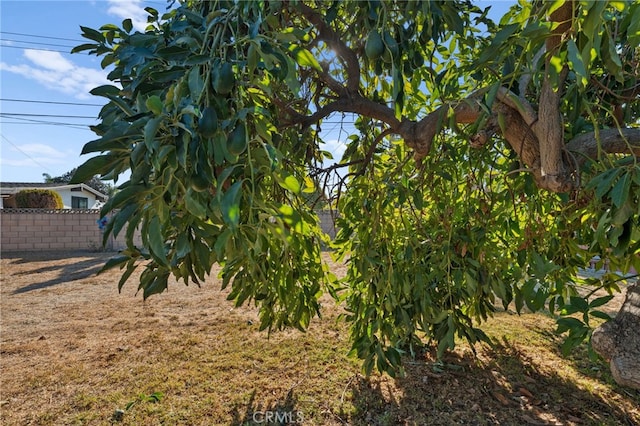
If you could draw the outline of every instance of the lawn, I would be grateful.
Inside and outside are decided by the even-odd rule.
[[[615,386],[605,364],[590,362],[584,347],[565,359],[559,353],[560,337],[553,335],[554,320],[542,314],[517,315],[501,311],[483,329],[496,341],[494,347],[478,346],[476,355],[463,343],[440,364],[428,353],[406,360],[407,376],[397,380],[377,375],[367,378],[361,374],[359,361],[346,357],[349,347],[346,325],[336,320],[341,310],[327,298],[322,319],[314,321],[306,334],[293,330],[269,335],[258,330],[256,310],[250,306],[233,308],[215,275],[201,287],[172,283],[168,292],[143,302],[133,279],[117,294],[118,270],[98,276],[94,274],[111,254],[99,253],[2,253],[1,264],[0,424],[7,425],[119,424],[128,425],[206,425],[269,424],[269,420],[315,425],[418,425],[483,424],[640,425],[640,392]],[[336,273],[344,273],[344,265],[332,264]]]

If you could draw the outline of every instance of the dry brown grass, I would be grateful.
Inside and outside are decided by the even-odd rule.
[[[126,410],[119,422],[132,425],[170,425],[253,424],[255,412],[299,413],[304,424],[330,425],[463,424],[640,424],[640,393],[614,386],[605,366],[589,362],[583,349],[569,359],[558,356],[558,338],[551,333],[554,321],[542,315],[501,313],[484,328],[498,342],[494,348],[478,347],[477,357],[463,344],[440,366],[427,354],[407,364],[407,378],[395,380],[375,375],[367,379],[360,374],[359,361],[348,358],[347,326],[335,321],[340,309],[327,300],[323,319],[314,321],[308,332],[287,331],[269,336],[257,330],[256,312],[252,307],[233,308],[214,277],[201,288],[174,283],[168,292],[144,302],[135,293],[135,280],[126,285],[122,295],[116,289],[118,270],[97,277],[95,273],[110,254],[95,253],[4,254],[1,261],[0,422],[5,425],[111,424],[116,409]],[[335,265],[335,271],[341,274],[343,265]]]

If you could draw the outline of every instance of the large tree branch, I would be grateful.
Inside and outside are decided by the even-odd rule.
[[[436,109],[418,122],[404,121],[399,129],[399,133],[404,139],[406,144],[415,151],[415,157],[418,162],[423,158],[427,156],[431,148],[433,140],[436,134],[440,132],[446,125],[444,124],[450,112],[453,112],[455,121],[461,124],[475,122],[483,112],[480,106],[479,92],[456,104],[446,104]]]
[[[396,118],[394,110],[383,104],[378,103],[358,95],[350,97],[342,97],[324,106],[314,113],[310,115],[301,114],[288,107],[285,112],[292,118],[285,121],[285,126],[296,125],[300,125],[307,127],[327,117],[334,112],[349,112],[379,120],[389,125],[390,128],[397,133],[402,134],[401,127],[401,121]],[[273,101],[280,106],[284,107],[283,103],[279,103],[277,99]]]
[[[636,132],[629,129],[622,131],[601,131],[599,144],[594,135],[581,136],[566,144],[560,107],[563,83],[568,72],[567,65],[558,70],[551,59],[557,54],[564,40],[571,33],[575,3],[571,0],[566,2],[549,16],[549,20],[556,24],[537,58],[545,54],[544,73],[537,112],[522,94],[521,97],[501,87],[491,108],[491,115],[484,133],[470,143],[477,145],[487,141],[490,135],[499,131],[532,174],[538,186],[556,192],[565,192],[574,188],[575,184],[571,177],[576,164],[566,162],[566,151],[577,152],[578,167],[587,158],[596,158],[600,151],[638,153],[638,149],[629,147],[629,138],[636,139]],[[360,67],[357,55],[324,20],[318,12],[303,3],[298,3],[294,8],[318,30],[316,40],[325,42],[335,53],[344,66],[346,84],[339,82],[326,70],[318,76],[337,97],[311,114],[306,115],[287,109],[283,111],[292,118],[285,125],[299,124],[306,127],[318,122],[335,112],[349,112],[379,120],[388,125],[388,131],[400,135],[414,151],[417,162],[428,155],[436,135],[453,121],[457,124],[474,123],[487,112],[483,98],[487,89],[481,90],[458,102],[445,104],[418,121],[397,118],[392,108],[363,97],[358,93],[360,81]]]
[[[327,44],[345,64],[345,70],[347,74],[346,89],[352,94],[357,93],[359,89],[360,79],[360,66],[357,54],[351,49],[347,45],[335,31],[329,26],[326,23],[323,16],[307,5],[300,1],[296,6],[301,13],[318,31],[318,38]]]
[[[291,116],[290,125],[310,126],[335,112],[350,112],[382,121],[389,126],[388,132],[400,135],[408,146],[414,150],[417,163],[429,154],[433,141],[437,134],[449,125],[449,113],[457,125],[475,123],[487,110],[482,105],[485,90],[480,90],[460,102],[443,105],[418,121],[399,120],[392,109],[387,106],[357,95],[352,98],[341,98],[323,107],[313,114],[306,116],[290,110],[285,112]],[[499,91],[491,111],[490,123],[503,122],[503,126],[492,125],[489,133],[499,130],[502,136],[516,153],[521,161],[531,172],[538,186],[556,192],[565,192],[573,188],[573,183],[550,178],[542,166],[541,144],[538,137],[532,129],[537,123],[537,115],[530,104],[522,104],[516,95],[505,89]],[[562,139],[562,152],[568,151],[574,154],[578,167],[588,159],[597,159],[600,152],[640,155],[640,129],[601,129],[597,134],[593,132],[580,135],[567,143]],[[574,172],[573,165],[567,173]]]
[[[527,125],[532,126],[538,121],[538,115],[528,101],[524,96],[518,96],[506,88],[502,87],[498,90],[497,99],[514,109],[517,110]]]
[[[602,129],[597,132],[592,132],[579,135],[566,144],[566,149],[571,152],[576,154],[576,160],[580,166],[587,161],[597,159],[601,153],[610,153],[626,154],[640,156],[640,128],[624,128],[620,129],[612,128],[610,129]]]
[[[566,190],[570,183],[567,171],[564,165],[563,151],[564,141],[562,118],[560,111],[561,88],[568,72],[566,65],[559,71],[555,70],[556,65],[552,63],[552,59],[559,50],[562,40],[571,29],[573,13],[573,1],[567,1],[549,16],[549,21],[558,24],[552,34],[546,41],[545,73],[539,99],[538,120],[532,128],[538,139],[540,146],[541,173],[549,180],[549,185],[556,187],[558,191]]]

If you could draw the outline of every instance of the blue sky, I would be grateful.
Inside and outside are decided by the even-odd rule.
[[[162,11],[166,6],[165,1],[110,1],[24,1],[1,0],[0,7],[0,181],[43,182],[42,173],[58,176],[81,164],[86,158],[79,155],[83,145],[96,137],[86,126],[98,123],[95,119],[104,100],[87,94],[94,87],[107,83],[107,71],[102,70],[95,56],[68,53],[72,47],[84,42],[80,35],[80,25],[97,28],[106,23],[120,24],[125,17],[132,17],[138,29],[143,29],[146,21],[144,7],[150,6]],[[69,105],[61,103],[82,104]]]
[[[136,28],[142,30],[146,21],[145,7],[149,6],[163,12],[167,3],[162,0],[76,0],[72,1],[46,0],[35,1],[23,0],[0,0],[0,182],[43,182],[43,173],[59,176],[79,165],[89,157],[79,155],[83,145],[96,137],[86,126],[98,123],[95,119],[104,100],[87,94],[94,87],[108,83],[106,76],[109,70],[102,70],[95,56],[68,53],[73,46],[83,43],[80,33],[80,25],[96,28],[108,23],[120,24],[123,19],[131,17]],[[331,141],[327,148],[339,159],[344,147],[341,143],[349,134],[340,131],[340,124],[325,124],[324,129],[332,132],[324,137]],[[498,19],[513,1],[481,1],[480,7],[494,5],[494,19]]]

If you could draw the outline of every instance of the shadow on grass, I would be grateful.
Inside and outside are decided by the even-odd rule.
[[[482,348],[488,360],[481,361],[470,353],[464,355],[452,354],[446,356],[443,364],[406,361],[406,377],[394,381],[387,378],[358,378],[351,386],[352,401],[356,411],[350,418],[349,425],[375,425],[420,424],[439,425],[462,424],[485,425],[581,425],[585,424],[610,425],[640,425],[640,412],[629,408],[640,402],[640,398],[614,388],[615,396],[627,400],[626,409],[619,406],[616,402],[564,379],[556,373],[542,372],[524,352],[504,339],[492,349]]]
[[[17,256],[9,263],[14,264],[23,264],[34,263],[34,268],[25,270],[15,274],[17,276],[47,274],[55,274],[55,277],[38,281],[37,277],[33,283],[14,290],[12,294],[19,294],[24,293],[90,277],[96,274],[104,264],[107,258],[104,253],[75,253],[71,254],[59,253],[47,253],[49,252],[25,257]],[[75,258],[80,256],[86,258],[67,264],[56,264],[38,267],[34,262],[41,262],[54,261],[62,259]]]
[[[253,391],[245,407],[234,407],[231,413],[232,417],[231,425],[278,425],[301,424],[304,422],[304,413],[296,409],[297,399],[291,389],[283,400],[265,404],[256,403],[256,391]]]

